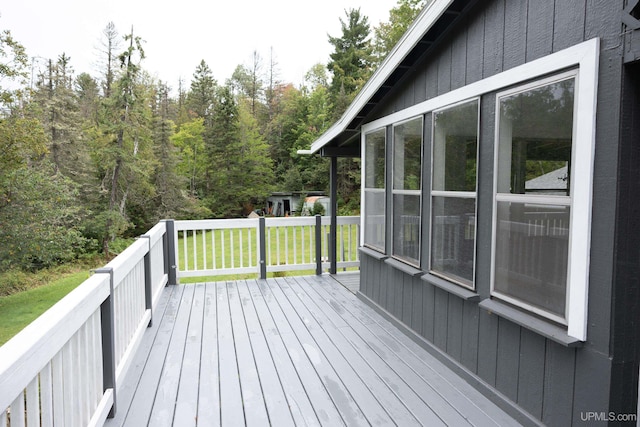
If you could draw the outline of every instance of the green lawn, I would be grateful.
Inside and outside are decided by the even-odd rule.
[[[89,277],[88,267],[85,271],[68,274],[60,274],[60,278],[42,286],[5,296],[0,296],[0,346]],[[206,261],[208,269],[213,267],[214,263],[212,247],[215,248],[215,266],[220,269],[224,264],[226,268],[244,266],[255,265],[257,253],[255,229],[232,230],[216,230],[213,235],[211,231],[196,233],[194,249],[194,236],[190,232],[185,243],[189,269],[193,269],[196,264],[201,269]],[[315,256],[315,235],[313,227],[286,227],[272,228],[267,233],[267,243],[268,259],[272,265],[277,263],[279,256],[279,263],[313,263]],[[256,273],[185,278],[180,279],[180,283],[190,283],[221,280],[235,280],[258,277]],[[345,242],[351,241],[351,252],[353,257],[357,253],[356,242],[356,228],[352,227],[350,232],[346,227],[342,229]],[[268,276],[301,275],[316,274],[314,269],[271,273]],[[180,270],[184,270],[185,264],[184,256],[185,244],[181,231],[178,244]],[[325,242],[325,236],[329,227],[323,227],[323,246]],[[326,257],[326,247],[323,251],[323,257]]]
[[[198,231],[194,236],[193,232],[189,232],[185,240],[183,231],[178,234],[178,257],[180,270],[184,271],[186,265],[189,270],[208,268],[224,268],[256,266],[257,250],[257,242],[256,229],[241,229],[205,231]],[[294,227],[268,227],[266,235],[267,265],[286,264],[306,264],[315,262],[315,232],[314,227],[304,226]],[[188,283],[218,280],[231,280],[256,277],[255,273],[227,276],[212,276],[188,278],[182,278],[180,283]],[[357,254],[357,227],[343,227],[341,231],[346,247],[350,242],[351,248],[351,257],[355,258]],[[315,269],[272,273],[268,275],[296,275],[315,274]],[[323,257],[326,258],[326,235],[330,229],[326,225],[322,231]],[[349,248],[345,247],[345,256],[349,257]],[[339,253],[338,259],[342,259]]]
[[[43,313],[85,280],[89,277],[89,271],[65,275],[47,285],[6,296],[0,297],[0,345],[3,344]]]

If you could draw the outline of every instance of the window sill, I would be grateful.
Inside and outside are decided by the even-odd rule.
[[[400,261],[394,258],[387,258],[384,262],[394,268],[412,276],[416,276],[423,275],[425,272],[415,267]]]
[[[468,301],[477,301],[481,298],[478,294],[471,290],[455,284],[446,280],[429,273],[422,275],[421,279],[426,282],[447,292]]]
[[[360,252],[379,261],[381,261],[388,258],[388,255],[369,248],[363,246],[359,248]]]
[[[541,335],[566,347],[580,347],[583,342],[568,335],[566,331],[562,328],[549,323],[534,316],[523,312],[495,300],[490,299],[486,299],[479,303],[480,307],[488,311],[513,322],[524,328],[528,329]]]

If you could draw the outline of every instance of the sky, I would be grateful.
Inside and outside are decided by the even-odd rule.
[[[272,50],[281,81],[300,85],[306,72],[316,63],[326,64],[333,49],[328,40],[328,35],[341,36],[340,18],[346,19],[345,10],[358,7],[367,18],[372,28],[388,20],[390,9],[396,6],[397,0],[257,0],[231,0],[223,2],[214,0],[0,0],[0,30],[9,30],[15,39],[24,46],[35,67],[42,67],[48,58],[55,59],[63,53],[69,56],[76,75],[84,71],[96,77],[100,74],[102,32],[111,20],[121,36],[132,30],[145,41],[144,48],[146,56],[141,66],[153,76],[176,88],[180,78],[189,83],[197,65],[204,59],[211,69],[215,79],[221,84],[230,77],[238,65],[250,66],[254,50],[258,52],[266,70]]]

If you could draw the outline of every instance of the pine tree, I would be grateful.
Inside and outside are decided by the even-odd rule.
[[[187,105],[192,112],[198,117],[205,119],[205,125],[210,127],[212,113],[215,103],[215,95],[217,83],[213,77],[210,68],[203,59],[195,70],[191,84],[190,91],[187,97]]]
[[[330,88],[331,98],[335,109],[334,114],[335,119],[339,118],[346,107],[344,102],[338,102],[341,96],[346,96],[347,101],[346,105],[351,102],[357,93],[366,82],[371,74],[372,62],[372,47],[369,39],[370,33],[368,18],[360,13],[360,9],[352,9],[345,11],[347,18],[347,22],[340,19],[342,31],[341,37],[329,36],[329,42],[334,48],[334,52],[330,54],[330,60],[327,67],[333,74]]]
[[[157,161],[155,169],[153,182],[156,196],[154,200],[155,208],[155,219],[173,218],[183,209],[186,199],[182,196],[183,178],[177,174],[178,154],[176,148],[172,142],[175,125],[169,118],[171,114],[171,102],[169,98],[169,89],[164,83],[159,83],[157,87],[154,116],[154,151]]]

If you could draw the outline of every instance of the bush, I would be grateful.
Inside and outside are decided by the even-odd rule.
[[[85,238],[75,227],[81,219],[81,211],[76,202],[77,192],[72,182],[59,174],[54,174],[46,164],[38,168],[25,168],[15,171],[5,185],[9,194],[0,210],[0,270],[16,269],[33,271],[73,260],[83,253],[87,243]]]

